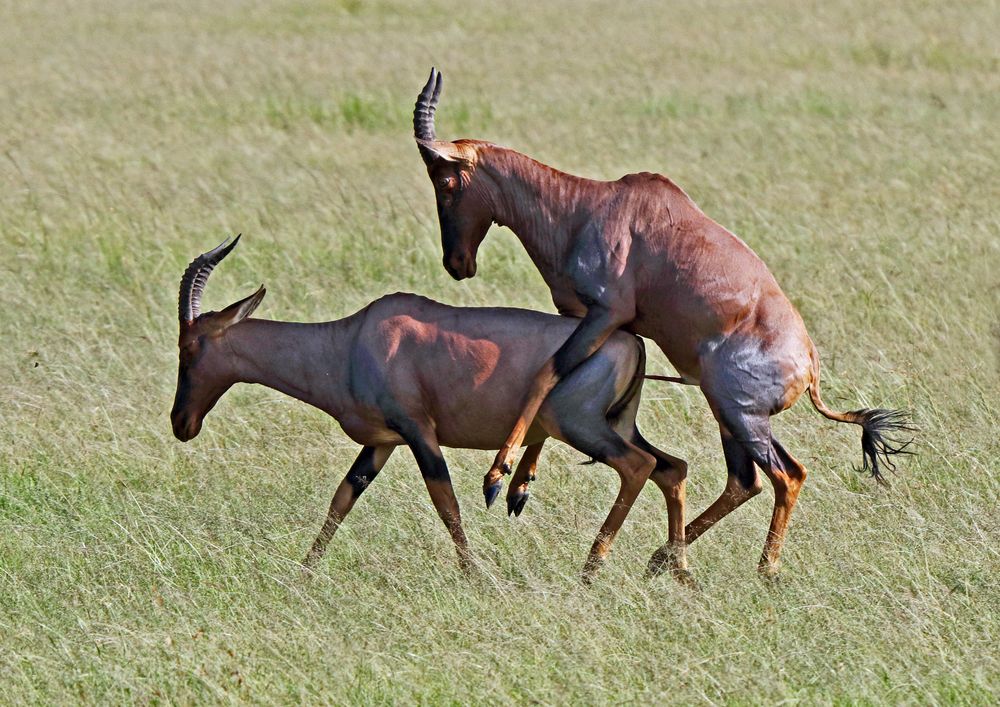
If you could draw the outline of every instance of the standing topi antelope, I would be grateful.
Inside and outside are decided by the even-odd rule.
[[[661,174],[631,174],[607,183],[562,173],[515,151],[479,140],[440,141],[435,134],[434,115],[441,89],[441,75],[434,68],[413,109],[416,142],[435,189],[445,268],[457,280],[476,275],[476,253],[492,222],[513,230],[548,286],[558,313],[580,318],[572,334],[534,375],[514,425],[484,481],[484,487],[499,485],[548,391],[586,361],[620,327],[654,340],[687,383],[699,385],[719,425],[728,474],[725,490],[711,506],[685,527],[683,542],[689,543],[762,489],[755,464],[770,478],[775,494],[773,514],[759,566],[762,575],[774,576],[789,519],[807,471],[773,436],[768,418],[792,406],[807,388],[814,407],[828,419],[861,425],[864,466],[881,483],[883,466],[894,468],[889,456],[906,450],[890,436],[909,429],[903,412],[877,408],[835,413],[821,401],[819,357],[800,316],[760,258],[745,243],[704,214],[682,189]],[[658,572],[669,555],[664,547],[650,558],[650,571]]]
[[[454,308],[411,294],[386,295],[342,320],[311,324],[249,319],[264,297],[265,287],[219,312],[200,312],[202,294],[212,269],[236,246],[240,237],[194,259],[182,277],[179,296],[179,372],[171,420],[175,436],[183,442],[198,436],[205,416],[232,385],[239,382],[263,384],[319,408],[336,419],[348,436],[364,447],[334,494],[324,525],[303,563],[308,568],[318,561],[337,528],[398,445],[410,447],[436,509],[456,545],[460,564],[467,569],[473,563],[441,446],[497,450],[517,416],[532,373],[561,346],[574,329],[573,319],[511,308]],[[640,489],[649,477],[661,489],[667,504],[672,572],[682,581],[688,580],[683,549],[685,463],[651,446],[634,424],[643,382],[645,356],[641,340],[622,331],[608,338],[602,348],[554,387],[525,436],[528,447],[508,492],[508,508],[519,515],[545,439],[551,436],[614,468],[621,477],[621,490],[591,550],[584,569],[585,581],[598,569]]]

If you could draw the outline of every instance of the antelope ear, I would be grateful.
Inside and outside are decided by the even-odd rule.
[[[216,325],[219,331],[224,330],[242,321],[251,315],[259,305],[267,292],[265,288],[262,284],[259,289],[251,295],[237,302],[230,305],[216,315],[214,324]]]
[[[437,161],[454,162],[461,162],[466,161],[459,148],[453,143],[445,141],[433,141],[417,139],[417,145],[424,162],[428,166]]]

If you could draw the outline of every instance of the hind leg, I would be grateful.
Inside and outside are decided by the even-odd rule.
[[[571,415],[557,417],[549,414],[542,424],[551,435],[569,444],[579,451],[615,469],[619,473],[621,484],[616,499],[592,546],[583,570],[583,581],[588,584],[604,562],[623,523],[642,488],[657,464],[656,457],[626,440],[613,429],[601,409],[585,408],[573,410]]]
[[[777,574],[781,551],[791,514],[807,474],[805,467],[788,453],[772,435],[770,441],[770,452],[767,465],[761,465],[774,487],[775,499],[771,522],[758,569],[763,577],[772,578]]]
[[[643,486],[657,464],[657,458],[630,440],[635,430],[634,422],[641,386],[642,349],[634,345],[624,351],[617,345],[610,344],[578,367],[553,390],[539,411],[538,421],[548,435],[564,441],[587,456],[610,466],[618,472],[621,482],[618,495],[592,546],[584,568],[583,579],[587,584],[605,560],[616,536]]]
[[[762,576],[775,575],[789,519],[806,475],[805,469],[782,448],[771,434],[770,416],[790,407],[806,387],[812,376],[811,344],[803,330],[785,328],[782,321],[771,321],[765,328],[732,335],[717,348],[705,354],[701,360],[701,388],[720,426],[729,476],[726,492],[688,527],[688,541],[692,541],[722,517],[760,491],[760,483],[754,464],[765,473],[774,487],[775,497],[773,514],[759,567]],[[757,313],[762,316],[768,313],[762,310]]]
[[[615,501],[592,546],[583,570],[583,581],[588,584],[602,565],[611,549],[612,544],[637,497],[656,465],[656,459],[637,447],[618,438],[621,444],[612,454],[595,457],[617,471],[621,481],[620,489]]]
[[[685,516],[687,463],[656,448],[643,438],[636,429],[634,440],[639,447],[656,457],[656,466],[649,478],[664,494],[668,515],[668,542],[655,551],[648,562],[647,573],[651,577],[668,569],[675,578],[686,584],[693,584],[693,579],[687,569],[685,523]]]
[[[731,410],[722,412],[727,426],[732,432],[732,440],[742,448],[747,456],[766,474],[774,489],[774,506],[770,525],[758,569],[763,577],[772,578],[777,574],[779,558],[791,514],[806,476],[806,469],[786,451],[772,435],[769,417],[766,413],[755,413]]]
[[[609,421],[616,433],[625,439],[629,439],[641,450],[653,456],[655,460],[655,466],[649,478],[663,492],[668,512],[668,542],[654,553],[648,565],[647,575],[658,574],[668,567],[673,576],[684,584],[694,585],[694,581],[687,569],[685,533],[685,517],[687,462],[660,450],[643,437],[636,425],[636,418],[641,396],[638,387],[632,398],[618,403]]]
[[[727,469],[727,483],[721,495],[704,511],[685,528],[685,542],[690,544],[721,519],[761,492],[762,484],[750,454],[733,436],[724,425],[720,424],[722,443]]]
[[[688,527],[690,542],[727,513],[760,491],[760,484],[754,464],[764,471],[774,486],[775,504],[771,524],[760,567],[763,574],[774,574],[789,517],[805,477],[805,470],[771,437],[770,416],[792,405],[806,386],[811,374],[811,361],[808,347],[802,347],[804,332],[777,327],[767,330],[768,336],[760,336],[760,332],[731,335],[721,346],[702,357],[701,388],[721,428],[729,478],[726,491],[720,499]]]

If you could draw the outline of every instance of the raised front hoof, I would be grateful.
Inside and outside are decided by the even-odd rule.
[[[499,452],[493,463],[490,470],[486,475],[496,477],[510,475],[512,474],[515,456],[513,452],[508,453],[504,456],[502,452]]]
[[[496,499],[502,489],[502,480],[498,480],[490,485],[484,487],[484,495],[486,507],[490,508]]]
[[[530,495],[527,491],[522,492],[516,492],[507,496],[507,508],[508,516],[513,515],[516,517],[520,515]]]

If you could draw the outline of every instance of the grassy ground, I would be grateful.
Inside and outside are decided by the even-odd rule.
[[[1000,281],[998,11],[995,3],[646,2],[615,11],[609,3],[296,2],[110,3],[8,3],[0,34],[0,702],[353,702],[975,703],[994,701],[1000,680],[998,407]],[[246,241],[215,275],[205,305],[218,308],[266,281],[270,292],[260,316],[316,321],[346,315],[382,293],[410,289],[447,302],[552,308],[543,284],[510,232],[495,229],[483,248],[477,279],[456,285],[442,269],[430,187],[409,133],[411,104],[432,63],[447,76],[438,133],[503,142],[566,170],[604,179],[643,169],[665,172],[762,255],[801,311],[823,356],[826,401],[841,408],[878,405],[910,408],[922,430],[919,449],[885,493],[850,469],[861,460],[857,429],[827,422],[802,404],[775,422],[783,441],[812,471],[791,527],[780,589],[762,586],[754,571],[770,511],[769,490],[699,541],[690,553],[702,593],[641,577],[647,556],[666,536],[661,496],[645,490],[596,586],[584,591],[576,581],[587,549],[616,491],[616,476],[556,444],[545,453],[531,502],[517,521],[483,509],[479,487],[491,453],[449,452],[467,530],[488,578],[464,580],[408,453],[397,454],[346,523],[312,584],[299,583],[295,570],[356,447],[325,416],[264,389],[234,388],[190,445],[172,439],[167,417],[175,378],[176,283],[190,258],[239,230]],[[649,438],[691,462],[689,500],[695,513],[716,497],[725,476],[717,432],[699,392],[650,383],[640,417]]]

